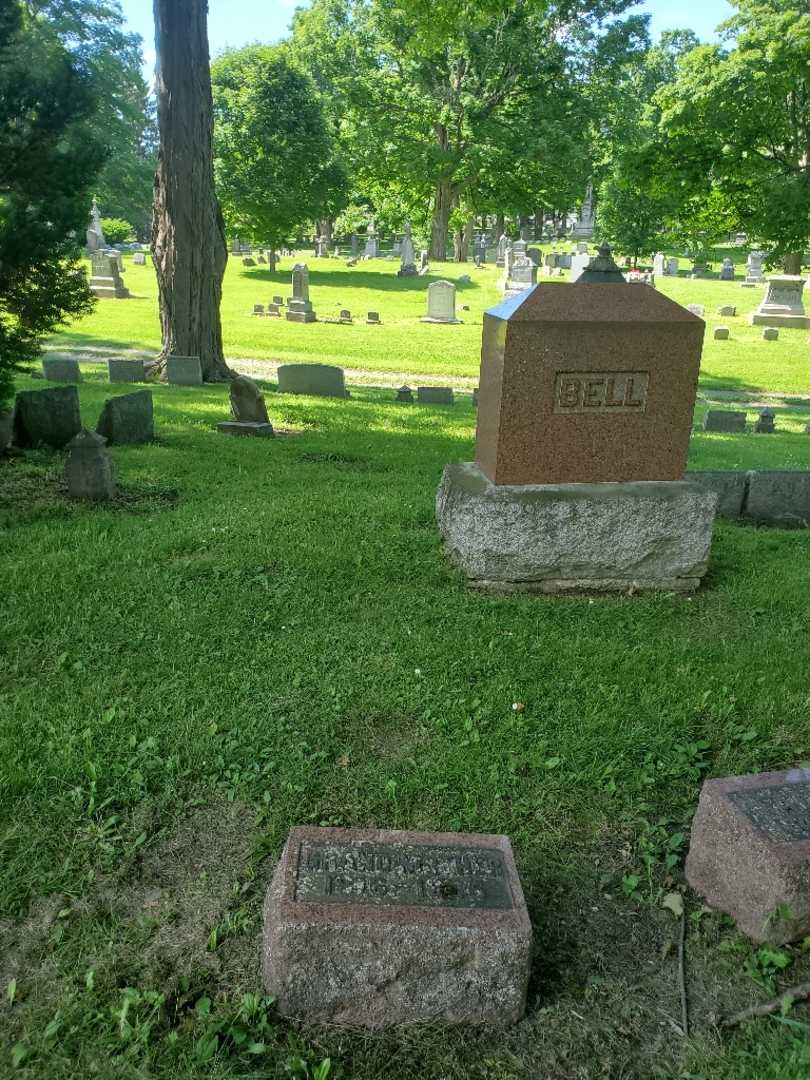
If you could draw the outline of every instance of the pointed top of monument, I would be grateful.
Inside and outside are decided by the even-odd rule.
[[[625,279],[613,258],[610,245],[604,244],[599,248],[598,255],[593,258],[578,279],[576,284],[610,283],[626,283]]]

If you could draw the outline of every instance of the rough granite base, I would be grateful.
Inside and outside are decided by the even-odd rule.
[[[524,1013],[530,961],[531,927],[507,836],[307,828],[293,828],[266,896],[263,956],[264,981],[281,1014],[306,1023],[377,1029],[399,1024],[432,1021],[505,1027],[518,1021]]]
[[[783,943],[800,939],[810,934],[810,769],[793,770],[709,780],[704,783],[692,827],[690,848],[686,864],[686,875],[691,887],[713,906],[731,915],[742,932],[758,942]]]
[[[717,504],[717,493],[686,481],[548,485],[493,485],[475,463],[446,465],[437,496],[437,519],[449,555],[464,572],[471,587],[492,591],[553,593],[587,591],[695,591],[706,572]]]
[[[806,329],[810,328],[810,316],[796,314],[796,315],[762,314],[756,313],[751,316],[751,325],[755,325],[778,328],[785,328]]]

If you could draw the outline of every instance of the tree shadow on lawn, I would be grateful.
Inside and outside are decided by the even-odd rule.
[[[447,279],[440,273],[429,273],[423,276],[397,278],[395,268],[390,274],[372,273],[360,271],[324,271],[315,269],[310,271],[309,277],[310,287],[332,287],[337,289],[358,288],[374,291],[379,291],[423,293],[430,283],[441,280],[450,280],[459,291],[478,289],[485,284],[473,281],[461,282],[456,279]],[[241,272],[241,277],[253,282],[264,282],[276,284],[284,288],[291,289],[290,272],[271,272],[263,268],[250,268]]]

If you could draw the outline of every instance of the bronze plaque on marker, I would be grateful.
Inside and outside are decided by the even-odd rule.
[[[805,782],[738,791],[729,793],[728,798],[769,840],[785,842],[805,841],[810,840],[810,783]]]
[[[458,908],[493,910],[512,910],[513,904],[502,851],[488,847],[456,847],[355,842],[318,842],[304,841],[299,848],[294,899],[298,902]]]

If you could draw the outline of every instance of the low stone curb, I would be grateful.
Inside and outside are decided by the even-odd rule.
[[[725,470],[697,470],[688,472],[685,477],[718,494],[718,514],[723,517],[781,528],[810,528],[810,470],[753,470],[747,471]]]

